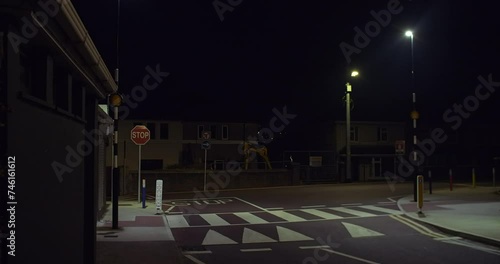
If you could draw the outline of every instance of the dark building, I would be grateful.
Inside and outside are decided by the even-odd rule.
[[[98,106],[98,102],[117,90],[115,83],[70,1],[13,1],[7,0],[0,5],[0,101],[1,108],[0,125],[3,167],[8,156],[15,164],[14,180],[10,189],[14,193],[10,200],[15,202],[15,226],[2,226],[2,234],[15,234],[15,257],[9,257],[9,263],[95,263],[96,222],[98,210],[105,202],[103,197],[105,144],[109,139],[111,119]],[[2,197],[6,192],[6,167],[1,170],[2,184]],[[5,256],[5,246],[2,244],[2,252]],[[2,208],[2,217],[6,211]]]

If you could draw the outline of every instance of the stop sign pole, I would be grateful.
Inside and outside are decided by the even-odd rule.
[[[138,201],[140,204],[141,200],[141,150],[141,146],[146,144],[150,139],[150,131],[146,126],[142,125],[136,125],[131,131],[131,139],[135,144],[139,146],[138,161]]]

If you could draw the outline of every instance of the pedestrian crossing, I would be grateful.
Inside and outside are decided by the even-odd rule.
[[[282,223],[292,223],[325,220],[330,220],[350,218],[373,217],[383,215],[391,215],[402,214],[401,211],[379,206],[371,205],[359,205],[361,206],[313,208],[289,210],[272,210],[253,212],[212,213],[192,215],[166,215],[169,226],[173,229],[177,228],[200,227],[224,226],[241,225],[271,224]]]

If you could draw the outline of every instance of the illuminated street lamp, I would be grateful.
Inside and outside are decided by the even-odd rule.
[[[417,199],[417,176],[420,171],[420,165],[417,160],[418,159],[416,150],[417,140],[417,121],[419,114],[416,108],[416,90],[415,83],[414,60],[414,43],[413,39],[414,35],[412,31],[409,30],[405,32],[405,36],[410,37],[411,43],[411,68],[412,90],[412,95],[413,109],[410,114],[410,116],[413,121],[413,149],[412,153],[414,162],[417,163],[417,167],[418,169],[413,180],[414,200],[416,203]]]
[[[351,131],[351,116],[350,118],[351,107],[350,100],[351,102],[350,94],[352,91],[352,87],[351,85],[348,81],[346,84],[346,139],[346,181],[349,182],[351,181],[351,141],[350,137]],[[351,77],[355,78],[359,75],[359,71],[352,71],[351,73]]]

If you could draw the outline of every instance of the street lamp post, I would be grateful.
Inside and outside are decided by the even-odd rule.
[[[413,109],[410,115],[413,122],[413,152],[412,150],[414,164],[417,163],[417,171],[414,172],[413,187],[414,201],[417,202],[417,176],[420,171],[420,163],[419,163],[416,150],[417,150],[417,119],[419,118],[419,114],[416,108],[416,87],[415,82],[414,59],[414,35],[412,31],[406,31],[405,36],[410,37],[411,45],[411,68],[412,90],[412,99]]]
[[[346,139],[346,182],[350,182],[352,178],[351,177],[351,140],[350,136],[351,132],[351,118],[350,114],[351,110],[351,106],[350,102],[351,102],[350,94],[352,91],[352,87],[351,85],[348,81],[346,84]],[[351,72],[351,77],[355,77],[359,75],[360,74],[356,71]]]

